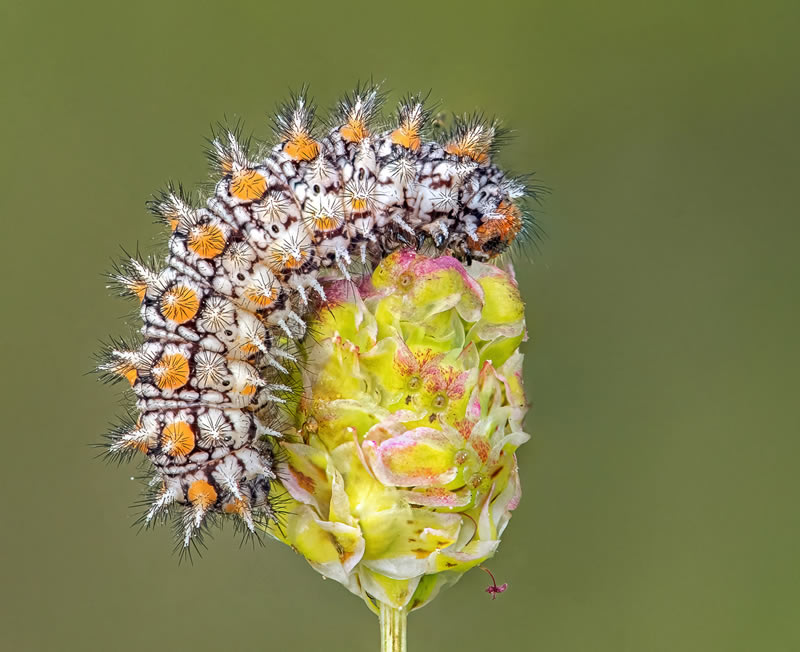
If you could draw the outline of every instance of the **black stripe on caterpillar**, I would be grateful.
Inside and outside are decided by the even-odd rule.
[[[401,102],[393,125],[377,128],[382,97],[374,86],[346,95],[333,113],[332,123],[320,137],[314,128],[314,110],[303,92],[282,108],[274,119],[278,143],[261,154],[252,154],[232,131],[213,137],[210,153],[218,179],[203,207],[192,206],[180,189],[169,189],[151,203],[152,212],[171,229],[165,266],[161,269],[134,258],[121,264],[112,275],[115,285],[140,299],[143,342],[138,348],[111,343],[99,368],[109,377],[128,379],[137,399],[138,419],[109,436],[111,453],[142,452],[152,464],[154,491],[143,520],[148,524],[176,510],[180,516],[181,545],[187,548],[211,516],[234,514],[250,533],[258,522],[279,519],[269,488],[275,477],[273,438],[281,437],[280,405],[299,390],[288,381],[297,362],[296,345],[306,334],[306,316],[313,305],[327,301],[321,280],[330,276],[348,278],[355,261],[367,267],[400,247],[429,248],[465,261],[493,259],[538,229],[522,201],[535,193],[521,180],[509,177],[490,161],[498,136],[498,124],[475,117],[458,119],[440,143],[424,139],[431,113],[418,95]]]

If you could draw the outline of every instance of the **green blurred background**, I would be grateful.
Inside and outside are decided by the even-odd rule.
[[[520,453],[525,496],[490,567],[511,588],[493,603],[483,591],[488,578],[477,570],[410,619],[410,650],[683,651],[787,651],[800,649],[800,493],[796,470],[800,453],[798,213],[798,2],[440,2],[349,4],[341,2],[3,2],[0,6],[1,166],[0,218],[3,224],[3,519],[0,528],[0,648],[4,650],[376,650],[377,622],[357,598],[309,569],[303,559],[277,544],[242,548],[230,531],[220,532],[195,564],[178,565],[168,530],[137,534],[131,527],[138,487],[129,468],[104,465],[91,447],[118,410],[119,393],[84,375],[100,337],[123,333],[129,305],[107,296],[101,275],[120,246],[152,251],[157,233],[142,203],[170,179],[192,185],[207,178],[202,148],[212,122],[237,115],[258,135],[267,135],[265,114],[305,82],[323,106],[363,78],[385,79],[393,101],[408,90],[427,89],[451,111],[484,110],[502,117],[517,134],[499,160],[516,171],[535,170],[552,191],[541,218],[549,237],[529,264],[518,266],[533,336],[526,365],[533,439]]]

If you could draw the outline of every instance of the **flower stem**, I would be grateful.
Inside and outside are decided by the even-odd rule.
[[[384,603],[380,603],[381,652],[406,652],[407,612],[405,608],[396,608]]]

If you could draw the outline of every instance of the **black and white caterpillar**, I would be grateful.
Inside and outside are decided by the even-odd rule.
[[[328,276],[349,278],[353,264],[368,265],[401,247],[431,248],[466,261],[492,259],[536,226],[520,204],[530,192],[522,181],[507,176],[490,161],[497,135],[497,124],[476,118],[460,118],[438,143],[424,140],[431,114],[418,95],[401,102],[391,128],[378,127],[381,96],[374,86],[347,95],[334,110],[331,124],[319,135],[314,124],[314,110],[302,93],[282,108],[274,120],[278,143],[260,154],[251,154],[232,132],[213,138],[210,153],[218,180],[204,206],[193,206],[180,190],[169,189],[150,204],[153,211],[172,230],[165,265],[160,267],[135,258],[122,263],[112,275],[115,284],[141,301],[141,345],[110,344],[98,369],[109,377],[129,380],[139,414],[109,436],[111,453],[142,452],[152,464],[151,494],[143,519],[147,524],[178,512],[182,546],[188,546],[212,516],[231,514],[252,533],[257,523],[279,518],[269,489],[276,478],[273,439],[281,436],[281,406],[296,389],[289,386],[293,366],[297,364],[297,344],[307,332],[306,318],[313,305],[326,302],[323,280]]]

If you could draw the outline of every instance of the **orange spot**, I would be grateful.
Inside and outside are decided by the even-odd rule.
[[[162,445],[169,456],[174,457],[187,455],[193,450],[195,443],[195,438],[190,425],[184,421],[178,421],[167,424],[162,431]]]
[[[307,253],[301,252],[298,256],[292,255],[288,256],[284,264],[285,268],[294,269],[301,267],[303,263],[307,257]]]
[[[244,170],[233,175],[230,185],[231,194],[241,200],[256,200],[262,198],[267,189],[267,182],[265,176],[254,170]]]
[[[173,390],[181,387],[188,382],[190,370],[188,360],[182,354],[169,354],[162,357],[157,364],[152,367],[152,373],[155,378],[156,384],[160,389]]]
[[[367,206],[367,198],[353,198],[351,201],[351,205],[353,209],[359,211],[364,210]]]
[[[268,261],[270,266],[273,270],[290,269],[296,269],[302,266],[310,254],[306,250],[301,250],[296,253],[289,253],[282,249],[278,248],[270,252]]]
[[[224,505],[222,509],[225,513],[230,514],[234,514],[241,515],[245,514],[248,510],[248,506],[247,502],[243,499],[234,499],[233,501]]]
[[[137,371],[133,364],[120,360],[115,363],[116,364],[105,366],[103,370],[125,379],[130,383],[132,388],[137,379]]]
[[[327,215],[322,214],[313,218],[313,224],[316,231],[327,231],[335,229],[339,227],[341,223],[341,221]]]
[[[310,477],[304,474],[298,470],[288,467],[291,473],[297,482],[299,486],[309,493],[313,493],[316,488],[314,480]]]
[[[137,372],[135,368],[131,367],[129,369],[121,373],[122,376],[127,379],[132,388],[137,380]]]
[[[233,161],[231,157],[226,157],[220,161],[221,170],[224,174],[228,174],[232,172],[233,166]]]
[[[125,441],[121,444],[125,448],[137,451],[147,455],[149,449],[148,442],[145,440],[134,439],[132,438]]]
[[[143,441],[138,441],[136,442],[129,442],[129,446],[133,448],[139,452],[147,455],[149,448],[147,442]]]
[[[250,396],[256,394],[256,385],[248,383],[240,390],[240,394],[246,396]]]
[[[188,248],[202,258],[213,258],[223,252],[226,242],[224,234],[221,228],[213,224],[205,223],[196,226],[191,229],[188,239]]]
[[[147,284],[142,281],[131,282],[127,287],[135,296],[137,296],[140,302],[144,301],[145,295],[147,288]]]
[[[217,499],[217,492],[211,484],[203,480],[197,480],[190,485],[187,494],[189,501],[205,510],[215,503]]]
[[[284,151],[287,155],[294,160],[301,161],[309,161],[315,159],[319,152],[319,144],[307,134],[303,133],[295,136],[285,144]]]
[[[191,319],[197,314],[199,307],[199,300],[196,293],[189,287],[179,285],[171,288],[161,296],[161,312],[166,318],[179,324],[185,323]]]
[[[486,163],[488,160],[488,153],[487,149],[476,143],[465,141],[455,141],[445,146],[445,152],[462,157],[467,157],[479,163]]]
[[[353,143],[358,143],[368,136],[368,131],[363,120],[351,119],[348,123],[340,128],[339,132],[341,136],[345,141]]]
[[[260,349],[254,344],[250,342],[243,344],[239,347],[242,352],[246,354],[256,354]]]
[[[169,225],[171,230],[174,232],[177,228],[180,222],[180,214],[175,210],[171,208],[165,206],[162,214],[164,222]]]
[[[267,307],[274,302],[278,295],[278,290],[273,288],[268,289],[261,287],[248,287],[245,292],[245,297],[262,308]]]
[[[394,144],[397,144],[409,149],[418,150],[421,144],[421,140],[417,130],[413,128],[405,127],[400,127],[392,132],[391,139]]]

